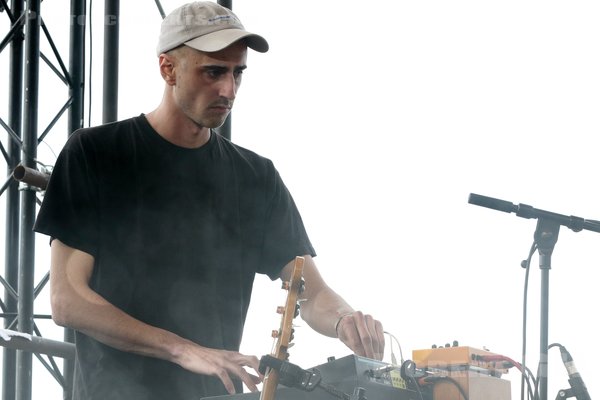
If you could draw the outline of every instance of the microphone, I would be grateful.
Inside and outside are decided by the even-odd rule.
[[[468,203],[479,206],[488,208],[507,213],[514,213],[519,217],[530,219],[549,219],[574,231],[578,232],[584,229],[600,233],[600,221],[586,219],[575,216],[569,216],[539,209],[532,207],[532,206],[520,203],[517,205],[507,201],[472,193],[468,197]]]
[[[512,203],[507,201],[494,198],[471,193],[469,196],[468,203],[504,212],[511,213],[518,211],[518,207]]]
[[[577,370],[570,354],[564,346],[560,345],[561,357],[568,373],[569,378],[568,380],[572,389],[574,395],[577,400],[591,400],[590,396],[581,376]]]

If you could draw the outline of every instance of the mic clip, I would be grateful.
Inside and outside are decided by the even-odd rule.
[[[568,389],[563,389],[559,390],[555,400],[564,400],[566,399],[575,397],[576,399],[580,398],[578,393],[572,388]]]

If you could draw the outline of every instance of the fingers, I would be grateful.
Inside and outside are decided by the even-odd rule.
[[[380,321],[376,320],[370,315],[365,315],[364,317],[368,330],[368,334],[371,338],[371,343],[373,352],[372,356],[367,356],[374,359],[382,360],[383,356],[385,341],[383,330],[383,327]]]
[[[233,381],[239,379],[247,388],[253,392],[258,391],[257,385],[262,381],[262,375],[258,372],[259,366],[259,361],[257,357],[244,355],[234,351],[219,350],[206,348],[195,345],[191,345],[192,351],[186,354],[185,362],[179,365],[193,372],[218,377],[221,381],[229,394],[236,394],[235,386]],[[255,370],[257,375],[250,374],[246,368]]]
[[[225,388],[229,394],[235,394],[236,392],[235,387],[232,380],[229,375],[227,370],[223,368],[220,368],[215,371],[215,375],[221,380],[225,387]]]
[[[244,368],[240,368],[238,375],[242,380],[242,381],[245,385],[251,392],[255,392],[259,390],[258,389],[256,385],[260,382],[260,378],[259,378],[248,373]]]
[[[358,333],[358,340],[355,340],[356,344],[361,347],[361,351],[362,355],[369,358],[373,358],[374,351],[373,350],[373,340],[371,336],[369,331],[368,326],[367,316],[364,315],[359,311],[352,314],[352,319],[355,325],[356,332]],[[372,320],[372,317],[368,316],[371,320]]]
[[[253,392],[257,392],[258,390],[257,386],[262,380],[260,377],[249,374],[243,367],[235,366],[231,369],[218,369],[216,375],[221,380],[229,394],[235,394],[236,390],[231,376],[235,376],[240,379],[249,390]]]
[[[381,322],[375,319],[374,324],[377,339],[375,343],[378,345],[374,349],[374,359],[381,360],[383,359],[385,347],[385,342],[384,331],[383,326]]]
[[[338,333],[339,338],[356,354],[360,356],[381,360],[383,357],[385,342],[382,325],[380,321],[376,320],[370,315],[366,315],[359,311],[356,311],[340,321]]]
[[[259,364],[258,358],[254,356],[248,356],[237,353],[229,353],[233,355],[233,365],[231,370],[229,370],[229,375],[234,375],[238,377],[251,392],[258,392],[257,384],[262,383],[262,375],[258,372]],[[249,367],[256,371],[257,375],[250,374],[244,367]],[[227,388],[226,380],[223,382]],[[235,390],[229,393],[235,393]]]

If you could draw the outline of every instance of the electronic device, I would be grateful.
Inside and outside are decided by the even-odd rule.
[[[303,389],[296,387],[287,387],[279,385],[275,393],[275,400],[332,400],[336,399],[353,400],[367,399],[372,400],[433,400],[431,386],[420,387],[416,380],[407,381],[401,377],[401,367],[354,355],[350,355],[339,359],[330,359],[325,363],[306,370],[295,371],[293,375],[298,377],[297,385],[307,387]],[[204,400],[254,400],[260,398],[260,393],[245,393],[241,394],[208,397]],[[286,381],[284,374],[280,371],[280,383]],[[313,383],[318,380],[318,384]]]

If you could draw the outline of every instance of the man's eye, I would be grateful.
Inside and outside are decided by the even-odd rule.
[[[211,78],[216,78],[220,77],[223,73],[222,71],[218,70],[208,70],[207,73]]]

